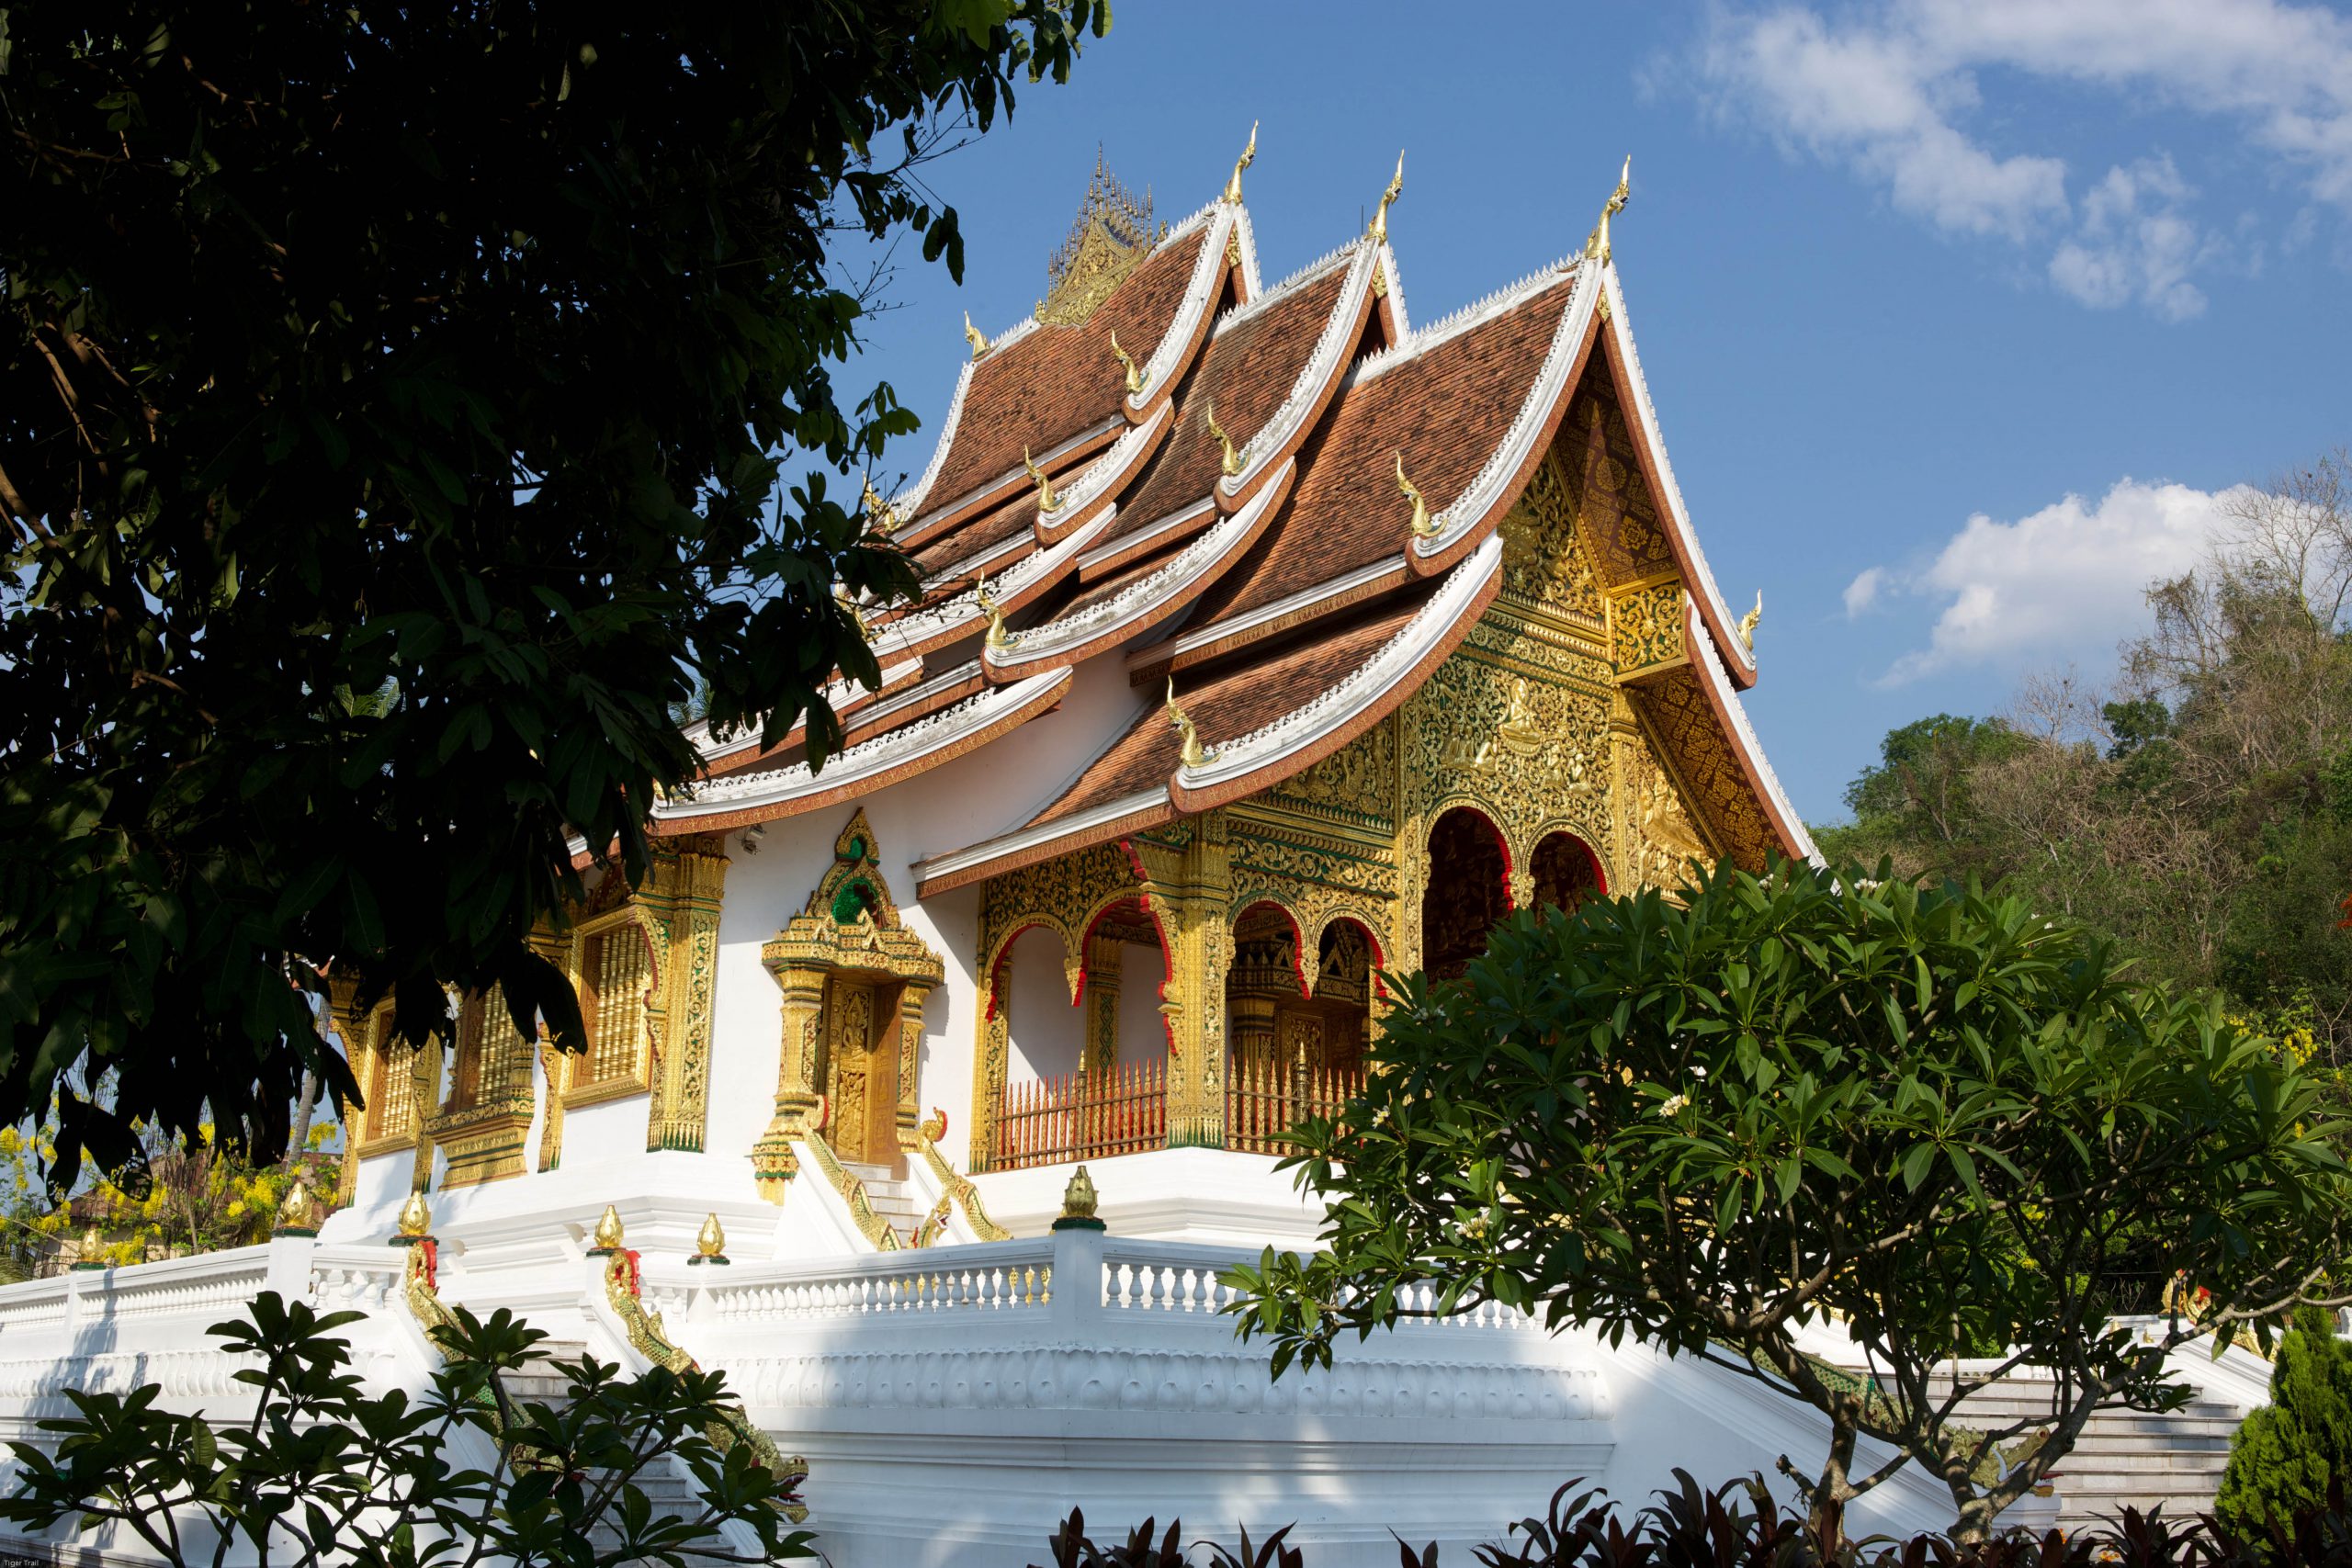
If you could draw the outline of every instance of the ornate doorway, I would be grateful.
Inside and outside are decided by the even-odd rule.
[[[1488,931],[1511,910],[1509,862],[1501,832],[1483,813],[1465,806],[1446,810],[1432,826],[1428,841],[1429,869],[1421,905],[1422,966],[1431,978],[1460,978],[1469,961],[1485,953]]]
[[[893,1166],[902,1157],[896,1129],[896,1111],[902,1097],[895,1047],[897,1001],[903,987],[884,977],[837,973],[830,981],[827,1001],[826,1061],[823,1066],[828,1111],[824,1130],[841,1159],[854,1163]]]
[[[1572,914],[1589,899],[1605,895],[1605,882],[1596,854],[1581,839],[1566,831],[1555,831],[1543,838],[1531,856],[1535,908],[1557,908]]]

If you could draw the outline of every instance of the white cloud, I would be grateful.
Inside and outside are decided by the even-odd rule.
[[[2166,154],[2154,153],[2113,168],[2070,198],[2064,152],[2041,146],[1996,147],[1973,122],[2018,123],[2014,102],[1984,107],[1977,73],[2039,78],[2109,93],[2120,116],[2159,107],[2233,122],[2249,145],[2318,202],[2352,213],[2352,19],[2319,6],[2256,0],[1903,0],[1869,11],[1799,4],[1724,6],[1713,11],[1696,55],[1701,86],[1719,112],[1756,123],[1790,147],[1848,168],[1885,192],[1894,206],[1951,233],[2004,238],[2044,257],[2052,284],[2083,302],[2106,309],[2134,301],[2170,320],[2185,319],[2204,308],[2191,274],[2220,265],[2231,253],[2192,212],[2193,192]]]
[[[1859,576],[1845,592],[1849,615],[1903,594],[1939,605],[1927,647],[1902,654],[1878,682],[1891,686],[1960,667],[2104,657],[2125,637],[2147,625],[2146,588],[2193,568],[2228,526],[2228,507],[2241,491],[2208,492],[2179,484],[2145,484],[2126,478],[2093,506],[2075,494],[2009,524],[1973,514],[1925,569],[1907,572],[1875,567]]]

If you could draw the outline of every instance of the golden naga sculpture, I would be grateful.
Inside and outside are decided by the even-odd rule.
[[[1015,647],[1020,638],[1008,631],[1005,625],[1005,613],[983,577],[978,582],[975,592],[978,604],[989,620],[984,646],[992,649],[1003,650]]]
[[[1743,615],[1737,624],[1737,631],[1743,644],[1749,653],[1753,655],[1755,633],[1759,624],[1763,611],[1763,596],[1759,589],[1753,608]]]
[[[1042,513],[1049,513],[1057,510],[1062,502],[1053,488],[1050,477],[1035,462],[1028,446],[1023,447],[1023,468],[1028,476],[1036,480],[1039,487],[1039,508]]]
[[[1247,145],[1236,164],[1229,180],[1221,196],[1221,201],[1237,205],[1242,202],[1242,174],[1254,161],[1258,123],[1254,118],[1252,128]]]
[[[1171,675],[1168,682],[1165,708],[1169,719],[1181,737],[1180,761],[1184,767],[1196,768],[1214,761],[1218,754],[1216,749],[1204,746],[1194,723],[1177,702]]]
[[[887,538],[894,534],[902,522],[894,508],[876,492],[868,479],[865,483],[862,508],[877,536]]]
[[[1434,537],[1442,531],[1442,525],[1433,521],[1420,491],[1407,477],[1402,465],[1402,456],[1400,448],[1396,455],[1396,476],[1401,493],[1411,502],[1412,510],[1410,527],[1413,537],[1424,539]]]
[[[1113,353],[1124,368],[1125,391],[1131,396],[1140,395],[1148,384],[1148,376],[1119,344],[1114,329],[1110,335],[1110,345]]]
[[[964,316],[964,335],[971,349],[971,358],[976,361],[984,355],[989,346],[989,340],[975,328],[967,310]]]
[[[1246,448],[1238,450],[1227,432],[1216,422],[1212,402],[1204,404],[1204,412],[1208,433],[1221,446],[1220,467],[1222,474],[1227,477],[1238,476],[1243,468]]]
[[[431,1226],[431,1212],[425,1194],[420,1190],[412,1192],[398,1213],[397,1222],[398,1236],[404,1241],[413,1241],[428,1236]]]
[[[1620,179],[1606,204],[1598,223],[1589,237],[1584,249],[1584,255],[1606,265],[1611,261],[1610,219],[1623,211],[1627,205],[1630,190],[1630,154],[1627,154]]]
[[[1376,243],[1385,243],[1387,239],[1386,215],[1389,207],[1401,196],[1404,152],[1400,151],[1395,173],[1381,197],[1376,213],[1368,230],[1368,236]]]

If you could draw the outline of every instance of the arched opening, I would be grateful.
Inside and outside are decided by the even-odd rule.
[[[1170,972],[1159,923],[1140,899],[1128,897],[1100,909],[1080,942],[1078,1005],[1070,1005],[1066,953],[1058,932],[1042,924],[1021,932],[1005,950],[991,990],[1006,1031],[1006,1075],[996,1121],[996,1151],[989,1168],[1004,1169],[1101,1158],[1164,1146],[1169,1032],[1159,1005]]]
[[[1307,996],[1300,963],[1300,935],[1296,922],[1287,911],[1269,901],[1247,907],[1232,923],[1232,960],[1227,975],[1226,999],[1230,1062],[1237,1070],[1262,1067],[1278,1059],[1277,1017]]]
[[[1316,938],[1313,986],[1301,961],[1301,931],[1290,913],[1270,903],[1246,908],[1235,923],[1234,961],[1228,973],[1227,1004],[1230,1029],[1225,1142],[1228,1147],[1272,1154],[1288,1152],[1281,1135],[1312,1115],[1329,1113],[1361,1086],[1376,949],[1370,931],[1353,919],[1332,919]]]
[[[1572,914],[1588,900],[1606,895],[1605,880],[1596,854],[1584,840],[1564,830],[1548,834],[1539,841],[1531,858],[1535,908],[1556,908]]]
[[[1431,828],[1428,840],[1429,874],[1421,903],[1422,968],[1433,978],[1460,978],[1469,961],[1484,953],[1490,930],[1510,911],[1509,855],[1500,831],[1483,813],[1467,807],[1455,807],[1444,812]]]
[[[1360,1083],[1369,1045],[1372,1004],[1381,956],[1374,932],[1354,919],[1341,918],[1327,923],[1318,943],[1318,971],[1313,995],[1325,1018],[1323,1065],[1336,1077]]]

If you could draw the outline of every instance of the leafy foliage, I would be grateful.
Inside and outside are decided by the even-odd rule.
[[[2279,1342],[2267,1405],[2252,1412],[2233,1437],[2231,1455],[2214,1509],[2222,1522],[2242,1533],[2258,1533],[2303,1511],[2323,1506],[2352,1479],[2352,1346],[2337,1338],[2328,1314],[2308,1309]]]
[[[107,1168],[130,1156],[138,1118],[277,1151],[304,1066],[348,1098],[357,1087],[310,1025],[323,963],[397,998],[399,1029],[413,1043],[447,1025],[443,987],[499,987],[520,1024],[544,1014],[561,1047],[579,1047],[578,1003],[523,937],[579,892],[568,840],[642,874],[648,805],[697,772],[668,710],[702,692],[713,724],[779,739],[805,712],[817,760],[841,737],[820,690],[834,671],[872,682],[875,661],[833,589],[888,598],[909,589],[912,569],[843,502],[912,419],[884,384],[860,399],[834,386],[868,299],[827,272],[832,236],[910,237],[960,276],[961,232],[915,175],[922,161],[1012,107],[1014,76],[1067,78],[1082,34],[1108,27],[1105,0],[864,0],[854,5],[655,7],[487,0],[412,10],[352,6],[193,8],[145,0],[0,6],[0,152],[10,194],[0,254],[0,1120],[45,1115],[78,1063],[95,1095],[63,1094],[58,1153],[68,1182],[85,1146]],[[780,451],[812,466],[786,488]]]
[[[719,1374],[655,1369],[628,1380],[591,1359],[559,1367],[565,1394],[548,1404],[515,1400],[503,1377],[548,1365],[539,1334],[501,1310],[485,1322],[458,1308],[454,1327],[436,1331],[447,1359],[424,1398],[363,1393],[345,1342],[332,1332],[364,1314],[326,1314],[265,1292],[245,1319],[214,1326],[224,1349],[259,1361],[236,1376],[256,1392],[251,1419],[224,1424],[162,1409],[153,1383],[125,1394],[67,1391],[77,1414],[40,1423],[45,1439],[17,1442],[18,1489],[0,1502],[0,1517],[38,1533],[62,1524],[114,1522],[169,1564],[217,1567],[242,1546],[293,1568],[333,1562],[368,1568],[469,1568],[484,1562],[606,1568],[639,1562],[765,1562],[808,1555],[807,1533],[789,1529],[790,1483],[752,1462],[748,1443],[722,1451],[707,1434],[732,1410]],[[691,1477],[692,1503],[680,1512],[656,1511],[643,1483],[675,1466]],[[758,1551],[739,1551],[729,1529],[748,1529]]]
[[[1914,1459],[1948,1484],[1963,1538],[1983,1540],[1996,1511],[2037,1484],[2100,1406],[2165,1409],[2187,1397],[2153,1348],[2109,1328],[2110,1272],[2160,1237],[2159,1267],[2187,1269],[2214,1298],[2208,1325],[2248,1322],[2261,1337],[2280,1304],[2316,1292],[2352,1230],[2352,1186],[2312,1079],[2275,1044],[2200,1002],[2129,984],[2108,948],[2010,896],[1783,863],[1763,877],[1719,865],[1672,904],[1654,891],[1509,921],[1459,984],[1402,978],[1362,1099],[1303,1129],[1291,1166],[1330,1205],[1322,1254],[1275,1254],[1235,1275],[1244,1333],[1271,1336],[1277,1371],[1296,1358],[1329,1365],[1339,1336],[1496,1303],[1709,1359],[1801,1399],[1830,1417],[1832,1447],[1809,1488],[1815,1531],[1834,1542],[1843,1504]],[[1955,1414],[1971,1392],[2025,1363],[2052,1369],[2055,1394],[2048,1416],[1977,1428]],[[1802,1332],[1833,1318],[1849,1334],[1869,1380],[1827,1366],[1799,1348]],[[1883,1438],[1897,1457],[1869,1475],[1849,1472],[1857,1433]],[[2006,1349],[1952,1379],[1952,1359],[1987,1344]]]

